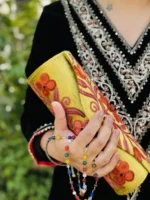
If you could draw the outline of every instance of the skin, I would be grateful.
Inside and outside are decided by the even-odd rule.
[[[92,177],[94,173],[97,173],[99,177],[105,176],[114,169],[119,159],[119,154],[115,152],[119,138],[119,134],[117,130],[112,133],[112,127],[113,120],[110,115],[104,119],[103,113],[97,112],[92,118],[87,126],[83,129],[79,135],[70,145],[69,152],[70,156],[69,157],[71,165],[75,168],[82,172],[82,164],[84,152],[84,148],[89,144],[89,147],[87,153],[88,157],[87,161],[88,161],[87,167],[88,169],[87,174]],[[126,41],[131,47],[134,45],[146,26],[150,21],[150,0],[107,0],[98,0],[98,1],[104,9],[109,18]],[[45,151],[46,142],[48,138],[52,136],[53,134],[58,135],[75,135],[67,128],[67,122],[64,110],[62,106],[57,102],[53,102],[52,104],[55,114],[55,131],[49,131],[42,136],[41,143],[41,148]],[[65,152],[64,147],[68,144],[68,140],[62,140],[58,141],[53,139],[48,146],[48,152],[50,156],[61,162],[65,162],[64,156]],[[97,167],[93,173],[92,169],[91,164],[96,157],[96,161]],[[106,8],[108,4],[113,4],[113,8],[110,12]],[[98,130],[98,134],[96,138],[94,138],[97,132]]]
[[[143,31],[149,23],[150,21],[150,0],[97,0],[101,5],[104,9],[108,17],[111,21],[113,25],[117,28],[118,31],[123,37],[130,46],[133,47]],[[113,8],[111,11],[109,11],[105,8],[110,4],[112,4]]]
[[[98,111],[92,118],[86,127],[82,130],[77,138],[70,144],[69,149],[69,157],[71,165],[75,168],[82,172],[83,164],[82,166],[84,152],[84,148],[89,144],[87,153],[88,159],[88,163],[86,166],[88,169],[87,174],[92,177],[95,172],[100,177],[104,176],[114,169],[119,159],[119,153],[115,152],[119,138],[119,134],[118,130],[112,131],[113,118],[109,114],[104,120],[104,116],[103,112]],[[46,142],[48,138],[53,134],[58,135],[74,135],[74,133],[67,128],[67,122],[64,109],[59,102],[53,102],[52,104],[55,114],[55,131],[49,131],[42,137],[41,142],[41,148],[45,151]],[[62,140],[53,140],[49,143],[48,147],[48,151],[49,155],[58,160],[62,162],[66,162],[64,156],[65,152],[64,148],[68,143],[68,139]],[[92,162],[98,154],[96,161],[97,167],[94,172],[91,166]],[[95,139],[94,137],[98,131],[98,135]]]

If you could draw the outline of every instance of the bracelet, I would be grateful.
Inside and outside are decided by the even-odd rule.
[[[65,137],[59,136],[54,137],[56,136],[54,134],[53,136],[48,138],[46,144],[46,150],[45,151],[46,155],[50,162],[54,163],[56,166],[66,166],[66,164],[61,164],[60,162],[56,162],[56,160],[55,160],[51,157],[49,156],[48,151],[48,145],[51,140],[56,140],[54,139],[58,140],[63,139],[69,139],[70,140],[76,137],[72,136]]]
[[[36,130],[34,133],[44,133],[48,131],[49,130],[54,130],[54,125],[51,123],[47,124],[45,124]],[[45,150],[46,155],[50,162],[51,162],[58,166],[58,165],[65,166],[65,165],[58,163],[53,159],[49,156],[47,148],[48,148],[48,144],[51,140],[51,138],[48,138],[46,145],[46,152]]]
[[[58,136],[53,135],[53,136],[48,138],[46,145],[46,154],[50,161],[57,165],[62,166],[66,166],[67,169],[67,173],[69,177],[69,180],[71,188],[72,193],[76,200],[79,200],[83,198],[84,197],[87,190],[87,186],[86,181],[87,174],[84,172],[87,171],[87,167],[84,166],[87,165],[87,158],[88,158],[87,153],[87,149],[86,147],[84,152],[83,159],[83,167],[82,182],[83,186],[82,184],[81,186],[80,175],[79,171],[77,171],[78,180],[79,194],[77,193],[75,188],[74,186],[74,182],[72,178],[73,177],[77,177],[76,176],[73,169],[70,164],[69,153],[69,146],[72,141],[73,140],[77,137],[75,136],[62,136],[58,135]],[[65,162],[67,164],[61,164],[57,163],[53,160],[52,159],[48,154],[47,148],[50,141],[53,140],[60,140],[63,139],[68,139],[69,144],[64,147],[65,153],[64,152]],[[92,200],[94,196],[94,193],[98,185],[98,183],[99,179],[97,174],[96,173],[94,174],[95,182],[93,188],[90,194],[89,195],[88,200]],[[72,177],[71,176],[72,174]]]
[[[52,138],[48,138],[47,142],[46,143],[46,148],[45,153],[50,162],[51,162],[57,166],[65,166],[65,164],[63,164],[56,162],[53,158],[49,156],[48,151],[48,146],[49,142],[53,139]]]
[[[83,162],[84,167],[83,168],[82,181],[82,185],[81,186],[80,175],[79,171],[77,171],[77,177],[79,178],[77,178],[79,190],[79,194],[77,193],[75,188],[77,188],[74,186],[74,182],[72,178],[73,177],[76,177],[73,171],[73,175],[72,172],[72,168],[70,164],[69,153],[69,145],[64,147],[66,148],[65,149],[66,153],[65,151],[64,158],[65,156],[66,160],[67,173],[69,177],[69,180],[71,188],[70,188],[72,192],[72,193],[76,200],[80,200],[84,197],[86,192],[87,192],[87,187],[86,180],[87,174],[84,172],[87,171],[87,167],[84,166],[87,164],[87,157],[88,159],[87,153],[87,149],[88,151],[87,147],[84,149]],[[98,185],[98,183],[99,179],[97,174],[95,172],[94,177],[95,181],[92,191],[90,193],[88,198],[86,199],[84,198],[84,200],[88,200],[92,200],[94,196],[94,193]],[[69,144],[71,143],[71,142],[74,138],[72,136],[68,136],[69,138]],[[72,177],[71,176],[72,174]]]
[[[54,128],[54,124],[53,126],[52,122],[48,124],[43,124],[45,125],[41,126],[37,129],[35,130],[37,131],[34,131],[32,136],[29,142],[28,147],[29,152],[33,159],[37,165],[45,165],[43,166],[48,165],[46,164],[42,161],[43,162],[39,161],[38,160],[34,154],[33,143],[34,139],[38,136],[40,136],[49,130],[53,130]]]

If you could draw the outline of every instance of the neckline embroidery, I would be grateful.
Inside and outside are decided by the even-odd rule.
[[[68,21],[70,29],[71,34],[72,32],[73,39],[77,49],[78,55],[79,56],[82,63],[82,65],[84,69],[89,75],[99,88],[100,87],[101,87],[103,94],[108,98],[110,102],[115,102],[113,103],[117,106],[114,108],[116,108],[120,116],[129,127],[132,133],[135,130],[134,135],[139,142],[140,142],[147,130],[144,127],[148,126],[150,122],[150,94],[146,102],[144,102],[142,109],[140,109],[137,115],[135,119],[134,117],[134,123],[132,118],[130,118],[130,115],[126,113],[126,111],[125,107],[118,96],[111,84],[110,80],[108,79],[107,75],[103,70],[101,65],[99,64],[97,59],[92,48],[90,48],[89,44],[84,40],[84,36],[80,31],[71,14],[70,8],[67,0],[61,0],[62,4],[64,8],[66,17]],[[141,187],[137,189],[132,193],[128,195],[127,196],[127,200],[136,200],[139,193]],[[150,156],[150,143],[146,151]],[[136,122],[140,123],[138,129],[136,133],[137,127]],[[144,112],[145,119],[144,123],[143,121],[142,121],[143,114]],[[107,97],[106,93],[111,93]],[[97,71],[99,67],[100,71]]]
[[[93,0],[94,4],[96,5],[100,12],[103,16],[107,22],[109,26],[111,29],[120,40],[126,48],[129,54],[130,53],[131,55],[136,53],[137,49],[141,48],[141,46],[144,40],[145,36],[147,36],[148,32],[150,29],[150,22],[148,23],[142,32],[139,37],[136,41],[133,47],[131,47],[123,36],[118,30],[116,26],[112,23],[111,19],[109,18],[107,14],[103,8],[100,3],[97,2],[97,0]]]
[[[68,18],[69,23],[70,25],[70,29],[73,36],[73,38],[77,48],[78,54],[81,60],[84,70],[90,75],[91,79],[95,82],[98,87],[100,87],[103,93],[109,101],[110,103],[114,103],[115,107],[115,108],[118,112],[120,116],[124,121],[139,142],[140,142],[142,137],[141,133],[145,133],[147,131],[146,129],[144,130],[140,128],[144,126],[148,127],[147,126],[150,121],[150,94],[148,97],[146,101],[147,102],[144,102],[142,107],[138,112],[135,118],[131,118],[124,106],[123,103],[113,87],[107,75],[108,74],[104,72],[102,65],[99,64],[98,60],[95,55],[93,50],[85,40],[83,35],[79,30],[78,26],[77,25],[74,21],[71,14],[69,7],[70,6],[67,6],[67,12],[65,12],[65,13]],[[136,124],[139,123],[138,126],[134,124],[136,121]],[[66,5],[68,5],[67,1],[66,0]],[[142,118],[144,121],[141,122]]]
[[[132,102],[130,103],[134,103],[139,95],[139,93],[143,90],[144,86],[145,85],[150,74],[150,43],[148,43],[147,47],[143,54],[134,67],[129,63],[125,57],[125,55],[120,49],[116,47],[110,35],[107,31],[106,28],[103,27],[102,23],[94,13],[94,12],[89,4],[88,6],[87,0],[82,1],[80,0],[71,0],[69,1],[75,12],[78,16],[81,21],[84,25],[87,31],[93,40],[97,47],[102,53],[120,81],[122,85],[128,96],[128,99]]]

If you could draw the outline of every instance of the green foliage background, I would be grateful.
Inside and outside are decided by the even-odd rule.
[[[0,200],[38,200],[47,199],[50,187],[51,181],[52,169],[46,168],[37,168],[30,156],[27,149],[27,143],[20,130],[20,118],[24,102],[25,92],[27,86],[24,71],[25,67],[30,51],[32,43],[32,40],[38,19],[44,5],[45,0],[15,0],[0,0]]]

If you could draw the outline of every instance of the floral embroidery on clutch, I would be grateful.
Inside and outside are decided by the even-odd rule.
[[[76,60],[70,53],[71,52],[64,51],[49,60],[40,67],[29,77],[28,81],[31,87],[43,102],[54,115],[54,113],[51,104],[54,101],[58,101],[64,107],[67,119],[68,128],[78,135],[87,124],[94,113],[101,109],[106,115],[110,114],[114,117],[113,129],[118,129],[120,132],[120,139],[116,151],[118,151],[120,155],[120,160],[114,170],[103,178],[111,185],[118,195],[124,195],[134,191],[145,179],[147,175],[150,170],[150,160],[145,152],[132,135],[118,114],[113,106],[108,102],[107,97],[104,96],[99,89],[90,78],[83,70],[79,63]]]
[[[119,185],[124,185],[126,181],[133,181],[134,177],[134,172],[130,170],[129,169],[129,165],[128,163],[124,161],[120,161],[119,163],[114,169],[111,173],[112,176],[113,174],[113,178],[111,179],[115,180],[113,181]]]
[[[39,78],[39,80],[35,83],[37,84],[35,84],[38,89],[42,90],[43,95],[47,97],[49,96],[50,91],[54,90],[56,86],[56,82],[54,80],[50,80],[50,78],[48,74],[46,73],[42,73]]]

